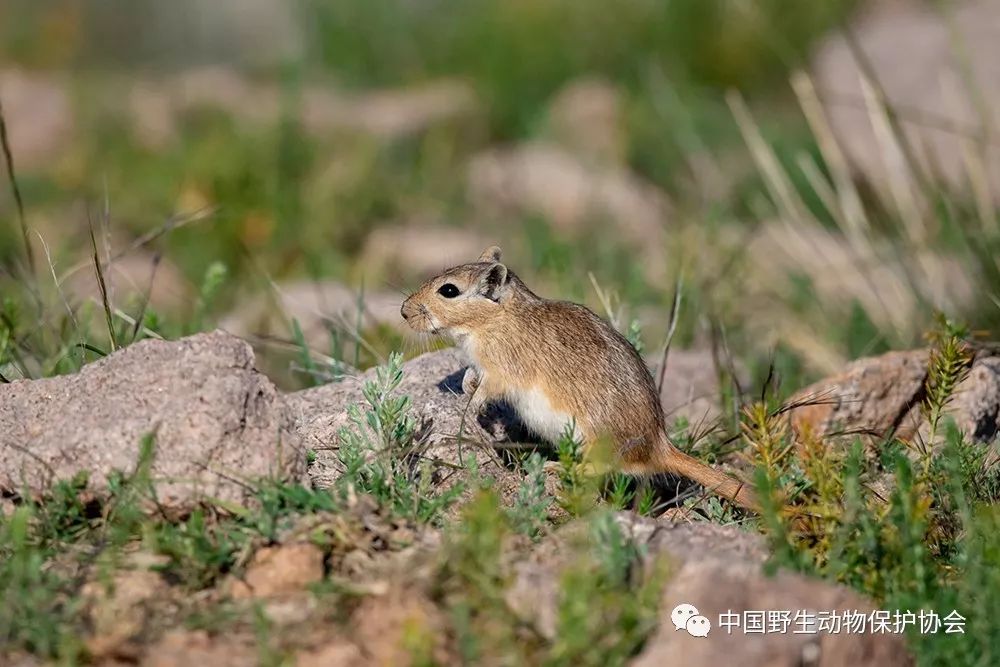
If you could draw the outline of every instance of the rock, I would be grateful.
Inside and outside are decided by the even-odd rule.
[[[113,655],[126,642],[140,635],[153,613],[153,607],[167,598],[168,586],[158,573],[145,569],[118,571],[111,582],[90,581],[81,588],[80,595],[84,603],[84,613],[93,634],[87,641],[88,651],[94,656]]]
[[[794,620],[795,613],[858,612],[869,613],[875,609],[870,602],[843,586],[829,584],[792,573],[782,572],[773,577],[740,571],[714,559],[688,561],[673,576],[661,595],[660,626],[646,643],[641,653],[629,663],[634,667],[648,667],[681,662],[685,665],[715,667],[739,655],[739,664],[752,666],[779,665],[847,665],[879,667],[893,665],[912,665],[904,637],[896,634],[859,634],[822,632],[795,634],[796,624],[790,624],[786,633],[744,634],[741,626],[730,633],[718,624],[722,614],[741,614],[746,611],[789,611]],[[711,628],[707,637],[698,637],[677,629],[671,619],[671,612],[678,604],[691,604],[710,621]]]
[[[206,497],[241,502],[250,498],[246,482],[268,475],[280,479],[296,478],[304,472],[304,459],[286,409],[271,382],[254,369],[254,356],[249,344],[220,331],[171,341],[144,340],[85,366],[76,374],[39,380],[21,380],[0,386],[0,488],[12,493],[43,493],[54,480],[70,478],[79,471],[90,471],[90,486],[101,491],[113,470],[133,471],[144,436],[155,434],[155,458],[151,469],[161,507],[185,506]]]
[[[321,581],[324,576],[324,554],[316,545],[306,542],[300,542],[271,547],[264,547],[256,552],[244,576],[232,584],[231,593],[234,598],[266,598],[288,593],[300,592],[309,584]]]
[[[300,281],[276,285],[266,294],[247,300],[236,310],[222,318],[219,328],[241,337],[276,336],[286,340],[292,340],[292,321],[297,320],[307,344],[315,350],[329,351],[331,342],[331,330],[344,331],[345,357],[349,355],[355,336],[375,327],[388,326],[404,334],[409,330],[404,328],[399,310],[404,296],[395,292],[353,289],[335,281],[310,282]]]
[[[258,645],[252,636],[225,634],[214,636],[203,630],[174,630],[166,634],[158,641],[150,646],[140,664],[144,667],[192,667],[196,665],[210,665],[222,667],[242,667],[257,664],[260,652]]]
[[[927,372],[928,350],[917,350],[891,352],[877,357],[863,358],[850,363],[843,372],[802,389],[789,399],[790,404],[804,404],[789,412],[792,427],[798,434],[807,429],[820,435],[842,431],[871,433],[876,441],[891,433],[904,440],[918,437],[930,443],[929,428],[920,409]],[[990,442],[1000,430],[1000,356],[995,346],[980,346],[975,349],[973,362],[967,376],[956,388],[946,410],[961,431],[977,442]]]
[[[991,352],[977,355],[966,379],[956,387],[948,409],[950,416],[954,418],[959,429],[975,442],[986,443],[993,441],[1000,429],[1000,357]],[[929,436],[926,428],[923,434],[926,441]]]
[[[440,461],[443,473],[456,465],[463,467],[474,456],[479,464],[481,473],[503,476],[505,469],[499,463],[491,445],[513,439],[523,438],[526,434],[511,410],[502,406],[495,406],[477,419],[465,414],[468,397],[462,394],[462,379],[466,365],[458,351],[452,348],[422,355],[405,364],[403,379],[397,393],[411,397],[415,419],[420,426],[420,437],[426,448],[423,458]],[[363,381],[374,376],[374,369],[359,377],[289,394],[285,397],[303,445],[316,452],[316,460],[310,471],[314,484],[322,487],[331,484],[341,473],[336,455],[339,430],[349,423],[347,409],[354,404],[367,405],[362,393]]]
[[[447,268],[475,260],[485,248],[497,243],[496,239],[467,228],[419,223],[415,225],[395,225],[375,228],[368,236],[365,243],[360,264],[364,267],[366,275],[384,276],[391,281],[417,281],[429,279]]]
[[[547,143],[529,143],[515,148],[491,150],[472,159],[468,174],[469,199],[487,214],[501,219],[516,215],[541,215],[562,235],[580,234],[585,226],[610,225],[624,242],[635,249],[653,279],[664,278],[666,231],[670,216],[666,195],[654,186],[623,169],[588,166],[565,150]]]
[[[730,564],[734,568],[756,571],[764,564],[769,552],[761,535],[748,532],[732,525],[726,526],[704,522],[682,523],[671,521],[658,521],[622,512],[616,518],[625,535],[646,545],[648,557],[664,553],[676,563],[717,562]]]
[[[0,100],[7,128],[10,146],[16,169],[21,172],[37,171],[50,167],[58,160],[66,155],[74,134],[75,122],[70,98],[64,83],[55,76],[17,69],[0,69]]]
[[[803,405],[788,412],[794,431],[801,433],[807,426],[817,435],[834,433],[839,430],[871,432],[877,438],[889,433],[895,428],[899,437],[908,438],[914,435],[919,424],[920,416],[918,404],[926,376],[928,355],[926,349],[888,353],[878,357],[860,359],[850,363],[842,373],[813,384],[797,392],[788,402],[794,405]]]
[[[896,110],[907,141],[926,174],[956,189],[968,187],[968,152],[984,160],[985,169],[977,165],[972,172],[984,177],[995,199],[1000,190],[1000,146],[983,138],[1000,126],[1000,48],[996,39],[1000,16],[1000,5],[990,0],[972,0],[941,8],[914,0],[874,3],[855,20],[852,30],[859,47],[885,93],[889,105]],[[886,201],[892,201],[893,182],[908,184],[912,195],[919,198],[921,193],[897,147],[887,148],[880,143],[866,107],[859,66],[844,36],[835,34],[819,48],[812,68],[833,132],[856,170],[883,191]]]
[[[548,132],[554,141],[580,157],[593,163],[622,164],[625,156],[626,144],[620,91],[608,81],[592,78],[583,78],[571,82],[558,92],[552,101],[548,110]]]
[[[351,617],[352,637],[360,646],[372,665],[455,664],[446,645],[447,624],[440,610],[417,589],[404,589],[395,586],[386,595],[366,597]]]

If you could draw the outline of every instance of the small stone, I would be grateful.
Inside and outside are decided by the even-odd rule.
[[[232,581],[231,595],[236,599],[255,598],[264,598],[301,591],[308,585],[322,580],[324,576],[324,554],[317,546],[304,542],[262,548],[256,552],[242,579]]]

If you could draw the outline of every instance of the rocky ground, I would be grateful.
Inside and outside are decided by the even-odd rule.
[[[171,342],[146,340],[89,365],[75,375],[0,385],[0,480],[9,519],[27,501],[53,496],[53,484],[87,470],[89,478],[75,486],[93,522],[114,512],[117,471],[137,471],[141,442],[152,433],[155,451],[147,463],[151,495],[142,495],[139,511],[165,522],[244,520],[268,505],[259,480],[307,494],[308,500],[286,500],[271,530],[256,531],[219,562],[194,569],[195,553],[177,554],[143,533],[120,540],[112,565],[69,549],[51,565],[75,583],[60,594],[77,596],[72,617],[85,654],[98,665],[270,664],[331,665],[453,664],[477,654],[467,631],[474,628],[486,664],[499,644],[513,651],[505,658],[549,663],[578,649],[572,642],[610,642],[593,655],[614,656],[639,666],[674,662],[713,666],[739,654],[741,664],[910,664],[901,635],[771,634],[759,636],[715,630],[707,639],[676,631],[669,612],[689,600],[710,620],[725,612],[761,609],[871,610],[874,604],[848,589],[790,572],[763,573],[770,547],[750,522],[713,523],[697,505],[649,519],[625,510],[575,518],[541,496],[559,496],[564,477],[514,463],[508,448],[528,435],[502,405],[472,420],[461,392],[462,358],[452,349],[425,354],[404,365],[398,395],[409,396],[420,447],[412,451],[430,497],[458,489],[457,502],[431,521],[379,503],[360,489],[344,491],[345,459],[338,454],[351,422],[349,406],[366,402],[363,386],[374,374],[283,395],[255,367],[250,345],[219,330]],[[841,374],[800,391],[789,414],[795,431],[866,432],[875,442],[890,429],[914,434],[924,427],[915,408],[927,376],[927,351],[916,350],[856,361]],[[957,423],[978,438],[991,440],[1000,408],[995,355],[985,347],[977,353],[952,407]],[[670,413],[705,419],[705,396],[717,391],[710,355],[679,351],[671,362],[663,402]],[[536,530],[510,532],[496,518],[508,510],[540,507]],[[605,568],[623,558],[626,579],[610,584]],[[38,659],[14,652],[5,664],[36,665]],[[221,534],[208,532],[203,538],[216,547]],[[534,488],[536,506],[524,501]]]

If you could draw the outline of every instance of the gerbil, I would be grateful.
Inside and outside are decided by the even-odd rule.
[[[614,445],[618,466],[624,473],[643,476],[663,472],[685,476],[744,507],[755,510],[759,507],[751,487],[678,450],[669,440],[665,428],[665,417],[652,376],[634,347],[611,326],[583,305],[541,298],[529,290],[522,281],[501,262],[501,250],[496,246],[486,249],[476,262],[456,266],[425,283],[403,303],[400,313],[413,330],[450,336],[466,351],[472,363],[463,380],[463,389],[472,395],[471,408],[477,412],[488,400],[507,399],[527,427],[549,442],[558,442],[568,423],[574,423],[578,435],[588,444],[607,437]]]

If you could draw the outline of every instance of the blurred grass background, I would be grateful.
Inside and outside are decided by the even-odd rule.
[[[477,244],[500,243],[511,265],[545,296],[575,299],[606,311],[595,284],[611,295],[623,327],[635,321],[650,351],[661,345],[677,279],[684,296],[677,342],[687,346],[724,345],[763,377],[772,361],[785,372],[787,392],[855,356],[918,343],[936,307],[953,307],[977,329],[993,324],[996,266],[982,251],[997,240],[967,242],[982,227],[974,199],[944,193],[917,216],[850,176],[845,182],[802,111],[803,93],[789,84],[793,72],[808,71],[819,44],[869,4],[852,0],[804,3],[781,0],[628,0],[614,5],[588,0],[367,0],[217,3],[93,0],[13,0],[0,7],[0,52],[6,84],[1,86],[36,265],[34,296],[22,289],[25,251],[9,187],[0,196],[0,252],[11,339],[23,348],[39,328],[26,314],[41,299],[49,330],[86,329],[95,349],[108,351],[104,321],[91,259],[90,228],[108,273],[115,325],[142,335],[174,335],[218,324],[254,340],[269,372],[286,387],[313,381],[299,371],[298,340],[331,359],[366,368],[402,344],[413,354],[423,348],[396,329],[394,302],[438,268],[468,260]],[[38,361],[32,374],[70,370],[96,352],[66,346],[62,335],[28,344]],[[844,275],[824,275],[809,256],[848,255]],[[47,128],[31,147],[26,126]],[[783,264],[770,246],[783,246],[793,257]]]

